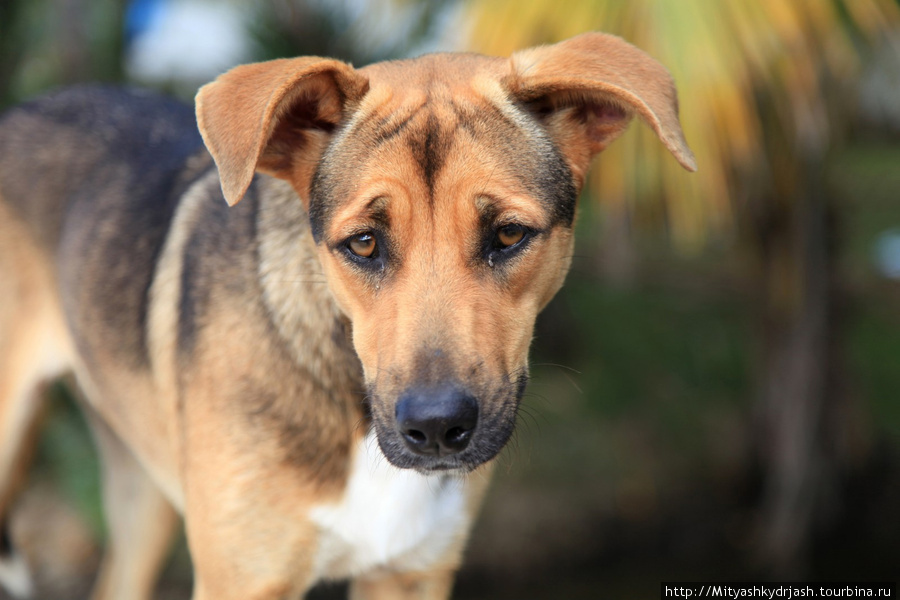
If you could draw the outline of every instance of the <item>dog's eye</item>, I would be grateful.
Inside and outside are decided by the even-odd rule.
[[[520,254],[521,251],[527,248],[534,237],[540,235],[540,231],[520,224],[510,223],[496,228],[485,241],[484,254],[488,266],[493,267]]]
[[[524,227],[520,225],[512,224],[504,226],[497,230],[496,238],[498,247],[503,248],[508,248],[517,244],[523,240],[526,232]]]
[[[352,237],[348,242],[348,247],[353,254],[362,258],[375,258],[377,255],[377,245],[376,240],[373,234],[366,232]]]

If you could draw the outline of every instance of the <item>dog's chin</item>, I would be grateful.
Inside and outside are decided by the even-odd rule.
[[[424,475],[463,475],[473,471],[486,461],[475,462],[468,460],[461,456],[447,457],[431,457],[421,456],[404,450],[398,451],[387,450],[381,449],[389,463],[398,468],[412,470]]]
[[[380,426],[376,421],[374,428],[380,449],[389,463],[398,468],[414,470],[425,475],[443,474],[447,475],[471,473],[497,456],[506,444],[511,435],[514,425],[514,421],[506,426],[477,434],[466,449],[458,453],[445,456],[427,456],[416,454],[408,449],[398,433],[394,429]]]

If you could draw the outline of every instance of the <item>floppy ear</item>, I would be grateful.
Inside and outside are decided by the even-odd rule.
[[[368,90],[368,80],[344,62],[316,57],[294,58],[237,66],[200,89],[196,97],[196,112],[200,132],[219,170],[223,193],[229,205],[234,205],[244,196],[256,170],[290,181],[304,202],[308,202],[308,189],[317,162],[332,132]]]
[[[684,138],[678,119],[678,103],[674,83],[666,68],[645,53],[618,37],[599,33],[587,33],[553,45],[538,47],[517,52],[511,56],[511,73],[503,83],[514,97],[527,106],[543,121],[557,145],[566,157],[576,176],[583,181],[593,155],[601,151],[624,132],[633,115],[637,115],[651,127],[665,146],[686,170],[696,171],[695,159]]]

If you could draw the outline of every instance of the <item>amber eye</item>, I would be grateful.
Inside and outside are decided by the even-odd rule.
[[[525,229],[519,225],[507,225],[497,230],[497,239],[501,248],[507,248],[513,246],[521,241],[525,235]]]
[[[376,254],[377,245],[375,237],[370,233],[364,233],[354,236],[349,240],[348,247],[353,254],[362,258],[374,258]]]

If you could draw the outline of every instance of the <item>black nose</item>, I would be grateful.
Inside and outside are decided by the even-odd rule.
[[[478,418],[478,405],[476,399],[454,386],[439,386],[428,388],[419,388],[410,390],[399,399],[396,408],[396,420],[399,431],[409,449],[418,454],[444,456],[460,452],[466,448],[476,427]]]

